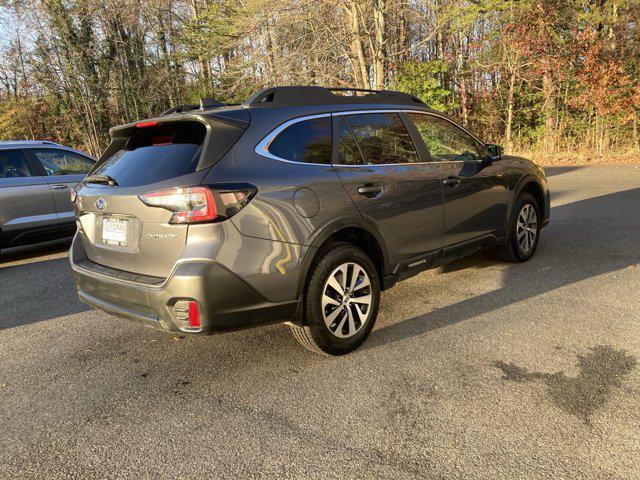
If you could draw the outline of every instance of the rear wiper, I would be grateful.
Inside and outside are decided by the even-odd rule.
[[[87,184],[93,183],[96,184],[105,184],[111,186],[118,186],[117,181],[113,178],[107,175],[94,174],[89,176],[85,178],[84,183]]]

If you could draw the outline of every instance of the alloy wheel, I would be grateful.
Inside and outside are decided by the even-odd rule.
[[[516,231],[518,244],[523,253],[529,253],[534,247],[537,235],[537,215],[535,209],[531,204],[527,203],[522,208],[518,216]]]
[[[360,331],[369,319],[371,312],[372,296],[370,278],[363,267],[353,262],[348,262],[342,264],[333,270],[324,284],[322,299],[322,312],[325,324],[331,333],[340,338],[350,338]]]

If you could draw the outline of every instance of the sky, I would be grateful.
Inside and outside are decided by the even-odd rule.
[[[19,28],[19,20],[12,10],[3,6],[0,6],[0,49],[4,50],[15,36]]]

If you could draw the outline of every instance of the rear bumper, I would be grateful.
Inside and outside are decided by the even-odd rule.
[[[204,260],[184,261],[178,264],[170,276],[160,284],[144,284],[98,272],[83,267],[86,259],[74,259],[74,251],[79,252],[72,246],[70,254],[70,261],[80,299],[91,306],[116,316],[124,318],[158,329],[174,333],[189,333],[210,334],[215,332],[241,329],[263,324],[291,320],[295,317],[299,301],[273,303],[266,300],[236,275],[218,263]],[[178,311],[174,310],[176,302],[193,300],[198,303],[202,328],[196,331],[187,329]]]

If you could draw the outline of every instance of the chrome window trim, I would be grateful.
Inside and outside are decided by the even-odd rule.
[[[297,117],[286,122],[280,125],[273,130],[262,140],[258,144],[255,148],[255,152],[262,156],[279,161],[301,165],[312,165],[331,166],[331,163],[326,164],[320,163],[310,163],[293,161],[279,157],[270,153],[268,149],[270,145],[281,132],[290,126],[304,121],[321,118],[331,117],[331,113],[325,113],[321,114],[317,114]]]
[[[260,155],[278,161],[300,165],[321,166],[333,166],[343,168],[363,168],[375,166],[420,165],[426,165],[452,163],[464,163],[466,160],[457,160],[443,161],[437,160],[429,162],[414,162],[381,164],[348,165],[338,164],[310,163],[294,161],[282,158],[272,154],[268,150],[269,146],[278,135],[284,130],[290,126],[303,121],[326,117],[365,114],[396,113],[414,113],[433,116],[442,119],[465,132],[484,147],[486,145],[469,131],[447,118],[434,112],[430,112],[416,109],[377,109],[375,110],[355,110],[316,114],[303,116],[294,118],[283,123],[274,129],[259,142],[255,148],[255,152]],[[481,160],[472,160],[475,162],[481,162]]]

